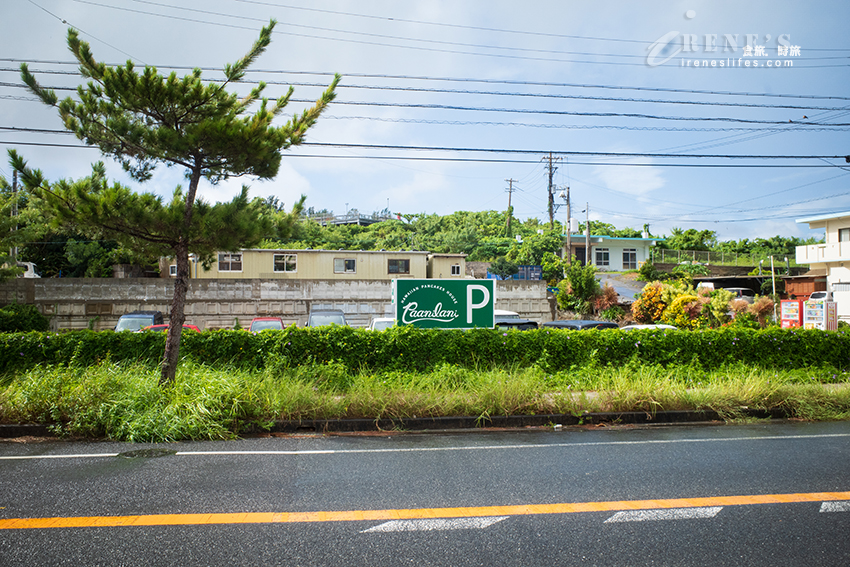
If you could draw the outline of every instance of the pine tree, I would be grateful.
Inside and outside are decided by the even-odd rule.
[[[203,83],[200,68],[180,78],[173,72],[165,77],[150,65],[138,73],[130,60],[123,66],[112,67],[95,60],[88,44],[80,40],[76,31],[69,28],[67,43],[88,83],[77,90],[78,101],[70,97],[60,101],[54,91],[41,87],[24,63],[20,70],[25,85],[46,104],[57,108],[66,128],[87,144],[97,146],[104,155],[118,160],[135,181],[148,181],[157,165],[184,167],[189,186],[185,194],[179,187],[167,206],[151,194],[135,196],[117,185],[108,187],[99,168],[85,181],[60,185],[55,192],[31,170],[29,178],[63,218],[91,226],[96,214],[109,232],[129,231],[133,238],[171,248],[177,270],[161,378],[162,385],[173,382],[177,366],[189,272],[189,255],[204,244],[220,250],[236,250],[246,235],[241,230],[226,231],[251,218],[226,216],[249,210],[259,216],[258,208],[251,209],[245,188],[240,196],[217,210],[196,197],[202,176],[214,183],[232,176],[249,175],[264,179],[276,177],[281,161],[281,150],[303,143],[306,133],[334,97],[339,74],[314,105],[281,126],[271,124],[289,102],[294,88],[271,105],[262,95],[266,84],[261,82],[243,99],[227,90],[229,84],[243,80],[246,70],[269,45],[275,21],[270,21],[245,57],[224,67],[225,83]],[[123,212],[128,221],[118,225],[116,217],[108,212]],[[162,229],[168,236],[157,241],[156,233]],[[247,111],[255,101],[260,105],[252,114]],[[224,229],[229,238],[218,238]],[[18,156],[18,166],[26,166]]]

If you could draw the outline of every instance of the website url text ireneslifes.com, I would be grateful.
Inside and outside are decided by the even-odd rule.
[[[793,67],[793,60],[789,59],[763,60],[742,58],[710,59],[680,59],[680,67],[777,67]]]

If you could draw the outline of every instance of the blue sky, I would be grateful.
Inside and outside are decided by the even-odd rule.
[[[245,53],[265,21],[278,19],[273,42],[246,79],[268,81],[267,95],[274,98],[295,84],[294,113],[316,97],[335,71],[344,75],[337,100],[307,137],[309,144],[287,151],[277,179],[263,182],[242,178],[202,188],[201,195],[211,201],[228,199],[246,182],[254,195],[274,195],[289,206],[301,193],[317,209],[449,214],[457,210],[506,209],[511,178],[516,216],[547,219],[548,178],[544,157],[553,152],[555,195],[569,185],[574,216],[604,221],[621,228],[649,225],[653,234],[668,234],[672,227],[715,230],[719,239],[819,235],[794,219],[850,209],[850,163],[828,157],[850,155],[850,125],[850,46],[845,29],[850,17],[850,3],[786,1],[747,3],[726,1],[648,2],[599,0],[595,2],[462,0],[381,1],[297,0],[20,0],[5,7],[0,29],[3,58],[0,74],[0,143],[16,149],[51,178],[84,176],[100,155],[64,133],[56,113],[20,88],[17,66],[26,60],[43,85],[60,88],[80,83],[64,41],[68,24],[78,28],[100,61],[154,65],[164,71],[199,66],[210,79],[222,77],[218,69]],[[168,196],[183,179],[180,171],[161,167],[153,180],[138,188]],[[125,180],[119,168],[111,163],[112,176]],[[9,176],[8,164],[0,162],[0,175]]]

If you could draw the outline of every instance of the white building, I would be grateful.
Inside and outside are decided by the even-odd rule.
[[[808,224],[810,229],[825,229],[825,243],[805,246],[796,247],[796,260],[798,264],[809,264],[812,270],[825,270],[827,278],[827,291],[832,292],[834,301],[838,304],[838,314],[839,320],[850,321],[850,212],[842,212],[799,219],[795,222]]]
[[[602,271],[622,271],[639,269],[641,265],[650,259],[652,247],[658,242],[664,240],[660,238],[637,238],[615,237],[600,235],[590,235],[590,242],[591,253],[590,258],[592,264]],[[581,234],[572,234],[570,243],[572,248],[571,255],[575,256],[578,261],[584,264],[587,256],[585,248],[586,244],[586,236]],[[562,250],[562,256],[566,258],[566,242]]]

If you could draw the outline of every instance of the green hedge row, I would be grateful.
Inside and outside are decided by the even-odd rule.
[[[841,371],[850,368],[850,334],[844,331],[723,329],[699,331],[624,331],[612,330],[573,331],[558,330],[510,331],[483,329],[460,331],[423,330],[410,327],[400,327],[381,332],[334,326],[323,328],[297,328],[253,334],[243,331],[184,332],[180,355],[206,365],[223,366],[227,365],[251,369],[278,368],[335,361],[353,370],[427,371],[443,363],[482,368],[524,367],[537,364],[551,373],[592,364],[621,365],[633,360],[649,364],[674,365],[694,365],[710,370],[729,364],[740,363],[766,368],[791,369],[830,366]],[[62,333],[0,333],[0,374],[16,373],[37,365],[62,365],[87,366],[108,360],[159,363],[164,349],[165,333],[127,333],[77,331]]]

